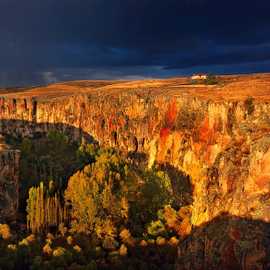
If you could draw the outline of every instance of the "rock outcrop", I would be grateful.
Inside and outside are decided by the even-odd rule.
[[[20,152],[17,150],[11,149],[4,141],[2,137],[0,137],[0,223],[15,220],[18,208],[19,195],[19,162]]]
[[[166,86],[160,85],[155,82],[149,83],[145,82],[145,86],[140,89],[140,84],[135,87],[127,83],[100,88],[93,92],[88,91],[56,98],[46,99],[31,95],[24,98],[7,95],[0,98],[0,132],[4,134],[10,134],[18,136],[32,136],[56,128],[68,133],[75,139],[79,139],[84,133],[92,136],[104,146],[116,146],[124,152],[140,152],[147,155],[149,168],[156,162],[171,165],[189,176],[193,187],[192,224],[199,225],[212,219],[224,212],[241,217],[270,221],[270,112],[270,106],[267,100],[252,99],[247,97],[224,99],[208,96],[199,96],[200,90],[194,94],[188,94],[184,91],[178,92],[169,85],[162,93],[161,88]],[[226,91],[221,89],[212,89],[208,91]]]
[[[191,213],[192,232],[179,246],[177,269],[266,269],[270,267],[265,258],[269,257],[270,189],[270,75],[256,75],[249,77],[223,77],[223,83],[216,86],[188,85],[186,79],[131,82],[75,82],[19,91],[15,93],[7,93],[0,97],[0,134],[22,137],[34,137],[52,130],[63,131],[76,141],[91,136],[102,145],[116,147],[128,155],[146,157],[145,163],[150,168],[157,162],[172,172],[182,172],[174,175],[174,185],[185,185],[181,178],[184,173],[192,188],[192,200],[183,200],[178,202],[191,204]],[[2,145],[0,152],[0,221],[15,215],[18,203],[18,192],[19,152]],[[183,198],[191,194],[182,194]],[[184,192],[188,189],[179,187]]]

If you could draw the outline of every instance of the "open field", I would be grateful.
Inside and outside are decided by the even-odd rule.
[[[111,95],[131,91],[135,91],[142,94],[145,93],[150,93],[153,95],[172,95],[176,96],[187,95],[206,99],[221,100],[242,100],[249,96],[253,97],[257,100],[270,100],[270,74],[251,74],[249,75],[233,75],[219,76],[219,82],[217,85],[191,84],[189,77],[179,77],[164,79],[143,80],[133,81],[79,81],[63,82],[40,87],[19,89],[10,89],[1,91],[1,96],[13,98],[14,97],[29,98],[34,97],[38,99],[52,99],[65,96],[79,94],[86,94]]]

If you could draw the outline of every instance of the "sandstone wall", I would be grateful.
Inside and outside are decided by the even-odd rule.
[[[0,223],[4,223],[10,221],[16,220],[16,214],[18,209],[19,191],[19,161],[20,153],[19,151],[10,149],[1,143],[0,148]]]
[[[46,101],[30,99],[0,99],[0,133],[24,136],[32,136],[36,133],[45,132],[51,129],[58,129],[70,133],[75,139],[79,139],[83,134],[90,134],[103,145],[120,147],[124,152],[135,151],[147,154],[149,168],[156,162],[172,165],[190,176],[193,187],[193,205],[192,224],[197,225],[212,219],[223,212],[238,216],[270,221],[270,118],[270,105],[265,102],[250,104],[244,101],[213,101],[185,96],[161,95],[139,91],[130,91],[125,93],[106,95],[78,95]]]

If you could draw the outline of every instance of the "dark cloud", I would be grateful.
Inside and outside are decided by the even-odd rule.
[[[55,80],[61,80],[66,77],[64,71],[69,70],[69,78],[105,78],[133,76],[166,76],[178,74],[187,74],[197,70],[216,72],[223,72],[268,71],[270,67],[267,63],[270,59],[270,0],[253,1],[249,0],[228,0],[224,1],[208,0],[110,0],[29,0],[25,1],[13,0],[0,0],[0,7],[0,85],[46,83],[46,74]]]

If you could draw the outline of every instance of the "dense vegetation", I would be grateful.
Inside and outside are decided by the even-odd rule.
[[[64,134],[53,132],[46,137],[17,142],[22,152],[21,166],[22,170],[21,176],[23,195],[21,199],[25,206],[27,228],[24,233],[20,227],[20,233],[16,233],[6,224],[0,226],[0,248],[1,252],[0,263],[1,269],[141,269],[171,269],[174,265],[178,242],[186,236],[191,231],[189,206],[179,205],[172,182],[165,168],[162,169],[156,165],[149,169],[126,158],[115,149],[102,149],[93,144],[83,142],[80,146],[70,141]]]
[[[68,178],[76,171],[80,169],[89,162],[91,161],[91,151],[85,151],[83,148],[88,146],[80,146],[75,142],[70,140],[65,134],[55,131],[51,131],[45,136],[40,136],[31,139],[27,138],[21,139],[9,137],[8,139],[8,143],[14,145],[21,151],[20,166],[20,204],[22,212],[25,208],[28,195],[28,190],[33,186],[38,186],[41,181],[47,186],[52,180],[57,189],[61,190],[65,188]],[[95,148],[94,144],[89,147]]]

